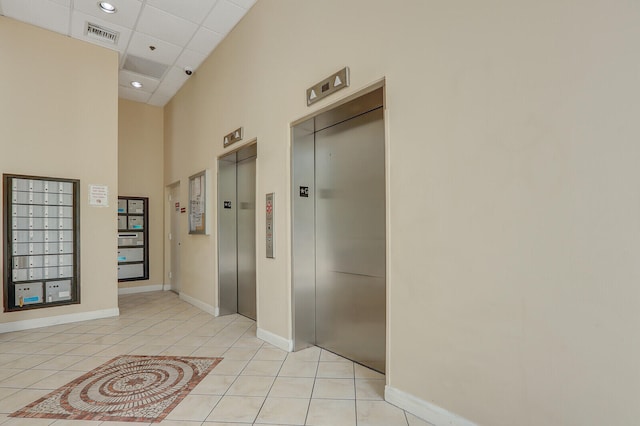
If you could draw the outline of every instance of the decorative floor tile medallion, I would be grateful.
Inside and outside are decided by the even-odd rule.
[[[223,359],[221,358],[185,357],[173,356],[130,356],[126,355],[117,357],[9,416],[15,417],[108,421],[153,422],[161,422],[203,378]]]

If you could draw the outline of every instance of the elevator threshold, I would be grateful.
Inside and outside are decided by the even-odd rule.
[[[381,278],[385,278],[384,276],[376,275],[365,274],[361,273],[349,272],[334,270],[329,270],[329,272],[340,274],[348,275],[361,276],[366,277]]]
[[[315,345],[325,351],[330,353],[340,358],[348,360],[353,362],[356,364],[360,365],[362,367],[375,372],[384,376],[386,376],[385,371],[384,373],[384,368],[375,368],[370,365],[363,364],[363,363],[357,360],[349,358],[348,356],[331,351],[331,350],[319,345]]]

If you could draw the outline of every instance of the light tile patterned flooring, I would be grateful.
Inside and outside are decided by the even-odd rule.
[[[238,315],[225,316],[216,318],[182,301],[172,292],[155,292],[120,296],[120,317],[53,326],[20,332],[0,334],[0,425],[44,425],[67,426],[94,425],[116,426],[123,425],[147,425],[143,423],[102,422],[12,418],[8,415],[118,355],[126,354],[224,357],[223,361],[161,422],[152,425],[178,426],[304,425],[331,426],[425,426],[429,424],[383,400],[385,380],[383,375],[316,347],[293,353],[287,353],[257,338],[255,322]]]

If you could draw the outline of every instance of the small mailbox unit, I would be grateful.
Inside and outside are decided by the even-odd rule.
[[[128,197],[120,196],[118,201],[118,282],[141,280],[146,280],[149,278],[148,245],[148,198],[144,197]]]
[[[5,174],[3,178],[4,200],[4,240],[3,244],[4,254],[4,311],[9,312],[22,310],[80,303],[79,198],[79,180]]]

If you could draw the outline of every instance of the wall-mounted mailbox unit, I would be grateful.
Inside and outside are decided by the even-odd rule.
[[[148,252],[149,248],[148,241],[148,198],[144,197],[119,197],[118,202],[118,282],[141,280],[145,280],[149,278],[149,264],[148,260],[149,256]]]
[[[3,178],[4,192],[4,286],[4,311],[7,312],[61,305],[80,303],[79,202],[79,180],[4,174]]]

